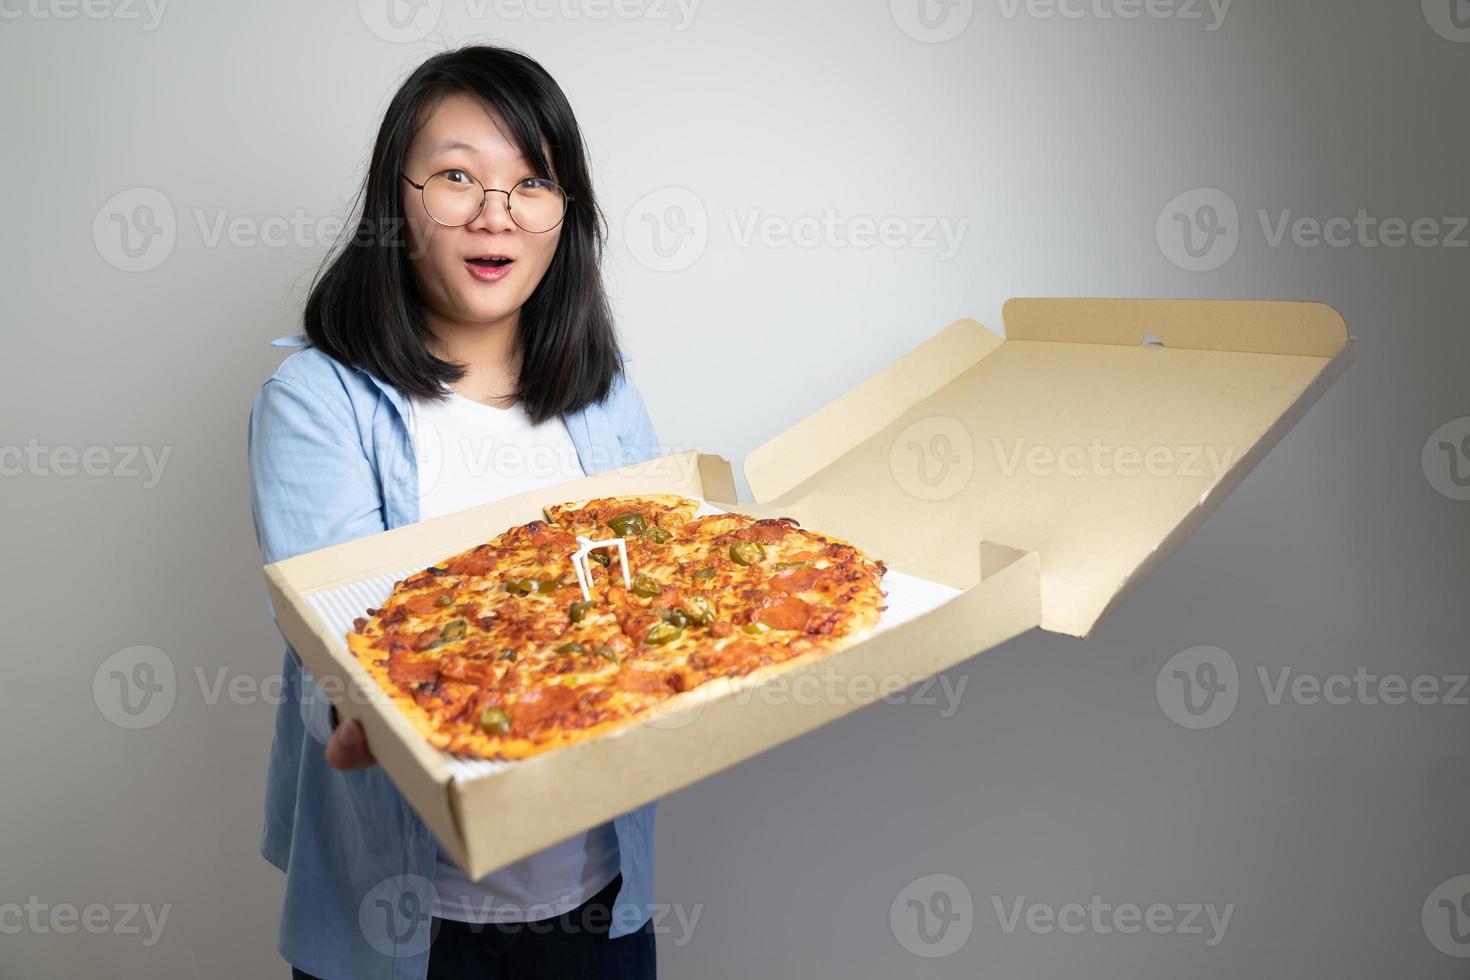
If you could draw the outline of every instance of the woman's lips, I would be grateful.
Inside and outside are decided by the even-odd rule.
[[[491,282],[499,280],[505,277],[513,265],[513,261],[506,262],[500,265],[494,265],[484,261],[466,260],[466,266],[472,276],[480,281]]]

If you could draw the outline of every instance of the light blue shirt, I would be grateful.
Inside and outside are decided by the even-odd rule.
[[[427,975],[430,895],[439,844],[379,766],[343,773],[325,763],[324,747],[331,734],[329,701],[289,646],[283,662],[283,702],[278,706],[268,774],[261,854],[287,875],[278,947],[287,962],[325,980],[422,980]],[[265,564],[419,520],[418,462],[408,427],[406,396],[366,371],[337,361],[299,338],[280,338],[273,345],[303,347],[286,359],[255,395],[249,426],[249,457],[254,525]],[[623,372],[604,401],[563,417],[584,471],[588,475],[664,455],[637,389]],[[615,817],[622,881],[612,910],[611,937],[637,931],[652,914],[655,801]]]

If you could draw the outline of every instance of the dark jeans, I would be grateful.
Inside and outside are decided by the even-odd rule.
[[[435,918],[427,980],[654,980],[656,976],[655,940],[651,918],[636,932],[614,939],[609,938],[612,905],[622,881],[620,873],[603,889],[580,906],[557,917],[530,923],[474,924]],[[316,980],[313,976],[293,968],[292,980]]]

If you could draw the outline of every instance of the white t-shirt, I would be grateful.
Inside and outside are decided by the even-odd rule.
[[[418,459],[421,520],[585,476],[564,422],[559,417],[534,427],[521,405],[502,410],[452,393],[439,402],[410,399],[409,425]],[[614,825],[610,822],[557,843],[474,882],[442,854],[436,869],[434,916],[477,923],[533,921],[553,917],[576,907],[611,882],[619,871],[619,852]]]

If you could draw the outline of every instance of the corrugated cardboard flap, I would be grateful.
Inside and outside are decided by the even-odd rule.
[[[1061,299],[1024,299],[1005,305],[1005,342],[973,320],[960,320],[849,392],[749,454],[744,470],[761,512],[788,513],[817,528],[847,537],[897,568],[967,589],[980,581],[975,544],[989,541],[1040,554],[1042,627],[1081,636],[1192,532],[1346,366],[1353,348],[1340,315],[1324,304],[1289,302]]]

